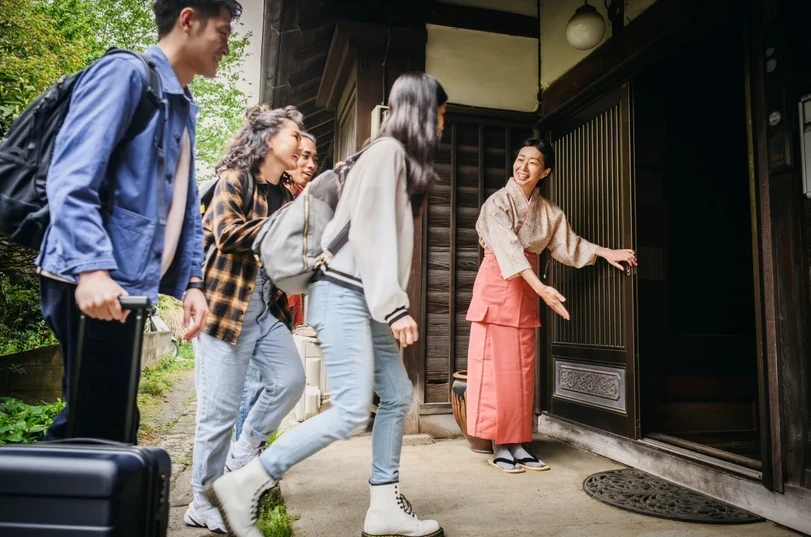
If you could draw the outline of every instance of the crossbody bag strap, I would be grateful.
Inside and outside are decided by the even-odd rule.
[[[360,157],[374,142],[373,142],[351,156],[338,168],[334,170],[339,174],[339,185],[340,183],[341,193],[349,173],[354,165]],[[333,257],[345,246],[349,239],[349,235],[351,222],[347,222],[345,225],[333,239],[327,248],[328,255]]]

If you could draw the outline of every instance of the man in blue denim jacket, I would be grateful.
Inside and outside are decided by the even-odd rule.
[[[236,0],[157,0],[154,5],[159,41],[145,53],[154,64],[162,86],[161,105],[163,113],[156,113],[146,128],[131,140],[122,141],[149,79],[145,65],[133,55],[119,54],[104,57],[88,68],[74,88],[68,113],[56,141],[46,187],[51,218],[37,262],[41,280],[42,314],[60,342],[65,368],[62,387],[66,394],[75,362],[80,311],[89,317],[82,356],[78,408],[64,408],[47,432],[46,440],[67,437],[67,414],[75,412],[75,436],[123,441],[137,432],[123,430],[128,374],[134,341],[134,318],[119,306],[119,296],[145,295],[156,301],[159,292],[183,299],[187,341],[198,333],[209,310],[202,289],[202,228],[198,194],[194,176],[194,142],[197,108],[187,87],[196,75],[215,77],[220,60],[227,53],[232,21],[241,14],[241,6]],[[164,174],[159,178],[158,151],[153,144],[163,117]],[[103,209],[106,187],[115,177],[112,210]]]

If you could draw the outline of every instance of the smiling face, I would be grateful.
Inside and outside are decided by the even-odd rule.
[[[184,47],[190,64],[196,73],[209,78],[215,77],[222,58],[230,52],[228,42],[232,31],[230,13],[224,7],[216,17],[202,18],[196,14],[192,8],[185,8],[181,13],[179,18],[181,23],[187,31],[187,40]]]
[[[285,118],[281,130],[269,139],[269,150],[267,158],[274,158],[287,170],[296,169],[301,155],[301,144],[302,138],[299,126],[292,120]]]
[[[308,138],[302,137],[301,144],[301,149],[296,168],[288,171],[296,185],[303,187],[307,185],[312,179],[318,167],[318,160],[317,149],[314,143]]]
[[[522,148],[517,156],[513,166],[513,176],[518,185],[525,191],[530,191],[536,187],[539,181],[547,177],[552,169],[545,166],[543,154],[535,147],[528,146]]]

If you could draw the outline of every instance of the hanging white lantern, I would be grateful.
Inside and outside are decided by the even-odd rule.
[[[567,40],[571,46],[580,50],[589,50],[601,43],[605,35],[606,27],[605,19],[599,13],[596,8],[588,4],[588,0],[586,0],[585,4],[578,8],[567,24],[566,31]]]

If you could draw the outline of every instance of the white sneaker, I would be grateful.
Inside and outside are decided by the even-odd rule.
[[[275,485],[275,481],[269,476],[258,458],[254,458],[245,467],[225,474],[208,487],[204,493],[206,497],[211,503],[219,508],[228,529],[234,537],[264,537],[256,524],[260,497]]]
[[[370,492],[371,500],[364,524],[363,537],[444,537],[444,532],[439,523],[433,520],[419,520],[407,499],[399,493],[399,482],[385,485],[370,485]]]
[[[214,533],[227,534],[226,526],[218,509],[212,505],[203,496],[198,496],[189,506],[186,511],[184,517],[184,521],[188,526],[206,528]]]

